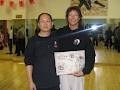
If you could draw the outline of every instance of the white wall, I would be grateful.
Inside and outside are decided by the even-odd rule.
[[[109,0],[109,5],[108,14],[108,18],[120,18],[120,0]]]
[[[61,19],[65,17],[65,13],[67,6],[68,8],[70,4],[70,0],[36,0],[36,1],[35,5],[31,6],[33,5],[28,5],[27,12],[27,18],[29,18],[36,19],[40,13],[45,12],[50,13],[53,17],[55,19],[59,19],[57,18]]]
[[[68,7],[69,7],[71,3],[70,4],[71,0],[35,0],[35,4],[34,5],[30,5],[28,1],[29,0],[24,0],[26,3],[25,7],[21,8],[19,7],[18,2],[20,0],[14,0],[17,5],[17,7],[16,8],[11,10],[9,7],[8,2],[10,0],[5,0],[5,2],[4,6],[0,6],[0,20],[4,20],[15,19],[16,17],[16,15],[21,15],[23,16],[22,19],[28,18],[29,19],[36,19],[41,12],[46,12],[50,13],[53,17],[55,19],[64,19],[65,17],[65,12],[67,8]],[[120,18],[120,11],[119,13],[120,7],[120,0],[107,0],[109,1],[108,4],[108,16],[103,16],[99,17],[101,16],[83,17],[86,18],[93,19],[91,18],[97,19],[101,19],[99,18],[105,19],[116,18]]]

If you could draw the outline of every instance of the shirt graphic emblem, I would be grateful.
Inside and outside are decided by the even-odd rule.
[[[79,45],[80,41],[80,39],[74,39],[73,44],[75,45]]]

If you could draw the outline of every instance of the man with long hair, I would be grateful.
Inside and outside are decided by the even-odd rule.
[[[94,66],[95,60],[95,53],[93,45],[88,35],[83,31],[82,33],[83,28],[82,23],[82,15],[80,10],[79,7],[75,6],[73,7],[69,7],[66,12],[66,15],[67,25],[59,30],[58,31],[57,33],[59,37],[60,36],[66,34],[70,34],[70,35],[59,39],[57,43],[58,47],[60,52],[64,52],[73,51],[84,50],[85,52],[85,65],[83,69],[79,71],[71,73],[71,74],[60,75],[60,89],[63,90],[84,90],[84,78],[83,76],[90,73],[92,70]],[[74,33],[78,32],[81,31],[80,33],[74,34]]]

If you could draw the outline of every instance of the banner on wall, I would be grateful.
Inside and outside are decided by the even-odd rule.
[[[34,4],[35,2],[35,0],[29,0],[30,5],[31,4]]]
[[[79,6],[84,17],[85,16],[107,16],[108,8],[108,0],[71,0],[71,6]]]
[[[24,0],[19,0],[19,7],[24,7]]]
[[[4,4],[4,0],[0,0],[0,6],[3,6]]]
[[[12,0],[10,0],[9,3],[9,7],[12,9],[16,8],[15,7],[15,2]]]

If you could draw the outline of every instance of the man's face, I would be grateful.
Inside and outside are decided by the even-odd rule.
[[[52,27],[53,24],[51,20],[50,16],[49,16],[45,14],[43,14],[40,18],[38,25],[41,31],[46,32],[50,31]]]
[[[77,11],[73,10],[68,14],[68,21],[69,25],[74,26],[78,25],[78,23],[80,19],[79,14],[78,15]]]

